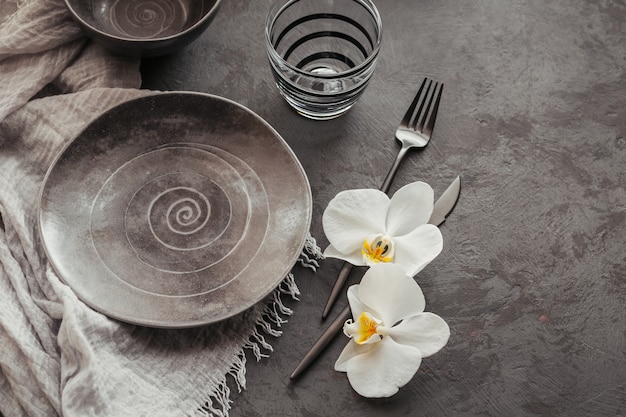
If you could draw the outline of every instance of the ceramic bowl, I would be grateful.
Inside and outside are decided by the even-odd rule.
[[[207,28],[217,13],[221,0],[64,0],[72,16],[86,34],[112,52],[124,55],[138,57],[152,57],[170,54],[193,41]]]

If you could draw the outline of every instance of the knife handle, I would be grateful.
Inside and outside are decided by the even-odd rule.
[[[293,380],[300,376],[305,369],[313,362],[339,332],[343,328],[344,322],[351,317],[351,311],[349,305],[347,305],[338,316],[323,333],[292,373],[289,379]]]
[[[338,276],[332,289],[322,314],[322,319],[325,320],[330,312],[335,302],[341,293],[342,293],[343,287],[353,267],[352,263],[345,262]]]

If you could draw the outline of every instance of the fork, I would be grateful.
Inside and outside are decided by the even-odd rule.
[[[395,177],[399,167],[409,151],[413,149],[421,149],[426,147],[431,137],[434,127],[439,105],[443,90],[443,83],[436,82],[425,77],[415,97],[403,117],[395,133],[395,139],[402,145],[380,189],[383,193],[387,193]],[[322,319],[326,319],[333,305],[341,292],[353,265],[345,262],[331,291],[322,315]]]

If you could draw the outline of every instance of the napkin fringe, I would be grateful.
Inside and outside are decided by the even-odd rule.
[[[309,233],[306,238],[305,244],[299,259],[299,263],[303,266],[314,271],[320,266],[317,260],[325,259],[323,253],[321,249],[318,245],[315,238]]]
[[[256,321],[255,329],[247,342],[233,359],[229,371],[219,382],[216,386],[210,388],[213,393],[197,411],[195,417],[228,417],[232,402],[230,395],[231,391],[228,385],[228,375],[232,378],[239,393],[246,388],[246,351],[251,351],[257,361],[269,357],[269,353],[273,352],[273,346],[266,340],[266,336],[279,337],[283,332],[279,329],[289,320],[285,319],[293,314],[293,310],[284,304],[283,298],[286,294],[294,300],[299,301],[300,291],[295,281],[294,275],[290,272],[283,280],[270,296],[270,302],[268,302]],[[314,271],[319,267],[318,260],[324,258],[323,254],[316,241],[309,233],[298,262],[303,266]]]
[[[283,332],[273,327],[279,327],[288,321],[284,316],[290,316],[294,311],[283,304],[282,294],[290,294],[295,300],[300,293],[291,272],[271,295],[271,300],[262,311],[255,323],[255,328],[248,341],[244,345],[240,351],[233,359],[228,372],[219,382],[216,386],[209,387],[212,394],[196,412],[195,417],[228,417],[232,402],[230,395],[231,391],[228,384],[228,375],[232,379],[239,393],[246,388],[246,350],[251,351],[257,361],[270,356],[266,352],[273,352],[273,348],[265,336],[279,337]]]

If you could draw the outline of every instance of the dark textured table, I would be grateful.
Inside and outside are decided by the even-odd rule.
[[[304,120],[289,109],[275,89],[264,49],[263,25],[270,1],[226,0],[215,21],[197,41],[174,55],[142,62],[145,89],[202,91],[226,97],[249,107],[276,128],[300,158],[311,184],[314,201],[312,232],[323,248],[327,244],[320,221],[328,201],[343,189],[379,187],[398,150],[392,134],[423,77],[427,76],[446,83],[434,136],[426,150],[409,155],[390,191],[417,179],[430,183],[438,195],[457,174],[463,177],[463,190],[458,206],[443,227],[444,251],[417,278],[427,298],[427,309],[443,317],[451,327],[451,340],[442,351],[425,360],[413,380],[392,398],[379,400],[362,399],[352,390],[344,374],[333,371],[333,364],[348,339],[340,335],[299,381],[291,382],[288,376],[325,327],[319,316],[342,262],[325,259],[317,272],[303,275],[298,282],[302,301],[290,303],[295,312],[283,329],[283,336],[271,342],[275,351],[263,361],[248,360],[247,389],[239,394],[234,389],[231,416],[506,416],[626,416],[626,189],[626,3],[616,0],[427,1],[378,0],[384,26],[384,43],[374,78],[364,96],[346,116],[328,122]],[[331,317],[346,303],[344,296]],[[358,282],[359,274],[355,271],[349,281]]]

